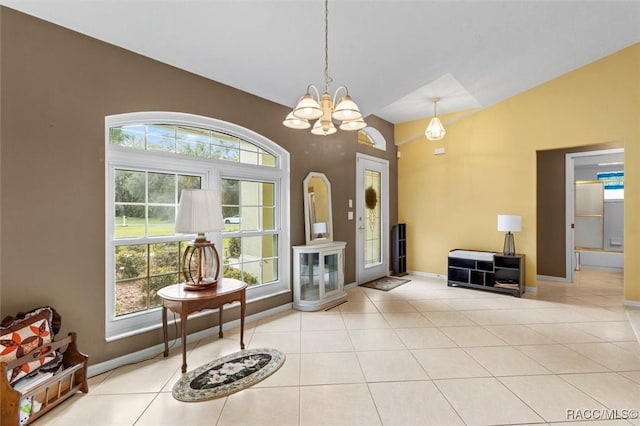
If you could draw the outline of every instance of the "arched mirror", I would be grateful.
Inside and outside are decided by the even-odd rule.
[[[333,241],[332,222],[331,187],[329,181],[323,173],[310,172],[305,179],[303,183],[304,199],[306,244],[319,244]]]

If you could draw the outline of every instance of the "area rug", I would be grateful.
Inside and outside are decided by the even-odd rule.
[[[375,289],[384,291],[388,291],[393,289],[401,285],[411,281],[411,280],[407,279],[403,279],[391,277],[384,277],[359,285],[361,286]]]
[[[250,349],[231,354],[185,373],[173,387],[172,394],[176,400],[187,402],[201,401],[224,397],[249,387],[263,380],[277,371],[283,364],[285,360],[285,354],[273,349]]]

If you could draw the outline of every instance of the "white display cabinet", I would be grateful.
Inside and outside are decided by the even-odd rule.
[[[344,250],[347,242],[334,241],[326,244],[316,244],[292,247],[293,251],[294,298],[293,308],[303,311],[315,311],[325,309],[339,304],[346,301],[346,293],[344,289]]]

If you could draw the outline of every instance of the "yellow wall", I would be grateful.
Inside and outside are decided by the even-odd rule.
[[[407,224],[408,266],[410,270],[446,275],[447,251],[456,248],[501,251],[505,234],[496,231],[497,214],[516,214],[522,216],[522,232],[515,234],[517,252],[526,254],[526,286],[536,286],[536,151],[623,140],[625,147],[625,300],[640,302],[640,206],[640,43],[621,51],[448,125],[446,138],[438,142],[428,141],[422,136],[399,146],[399,221]],[[403,141],[423,133],[428,123],[428,118],[395,125],[395,141]],[[444,146],[447,154],[435,156],[433,149]]]

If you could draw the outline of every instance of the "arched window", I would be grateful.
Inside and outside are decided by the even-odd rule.
[[[370,126],[363,129],[358,132],[358,142],[364,145],[366,145],[386,152],[386,147],[387,143],[385,138],[378,130]]]
[[[195,236],[176,234],[174,228],[176,211],[182,189],[217,187],[221,192],[225,231],[210,235],[222,257],[224,276],[241,279],[249,284],[247,295],[248,300],[289,290],[288,218],[289,206],[289,154],[274,142],[243,127],[210,118],[180,113],[146,112],[117,115],[106,117],[106,301],[106,334],[108,341],[160,326],[160,301],[156,294],[158,289],[181,281],[180,264],[184,243]]]

